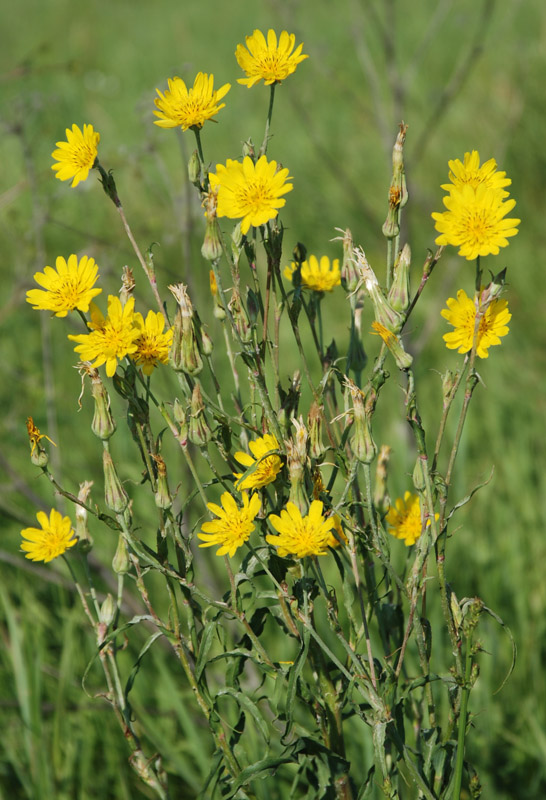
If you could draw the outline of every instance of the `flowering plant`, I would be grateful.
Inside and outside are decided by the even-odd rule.
[[[98,159],[99,136],[91,125],[73,126],[53,154],[56,177],[78,184],[95,168],[116,209],[157,305],[142,312],[144,293],[131,269],[123,270],[120,293],[108,295],[106,317],[97,306],[99,268],[92,256],[62,258],[34,276],[41,288],[28,291],[28,304],[63,317],[76,310],[85,328],[71,335],[84,387],[89,383],[95,408],[90,430],[102,442],[103,492],[83,480],[77,496],[56,481],[39,428],[28,420],[31,460],[76,508],[77,527],[55,510],[37,515],[42,528],[24,528],[22,550],[35,561],[63,557],[74,579],[96,641],[106,686],[105,695],[117,714],[137,775],[158,798],[169,798],[169,753],[151,756],[151,746],[127,699],[142,657],[128,676],[117,654],[132,625],[149,624],[170,649],[211,739],[213,755],[203,791],[219,797],[255,797],[261,781],[279,781],[292,796],[352,798],[371,796],[376,785],[390,799],[404,796],[404,785],[426,800],[461,796],[463,779],[475,790],[474,773],[465,760],[469,695],[477,675],[476,626],[488,610],[479,598],[459,601],[446,575],[446,551],[453,514],[471,498],[454,498],[453,474],[469,405],[479,381],[476,365],[509,331],[510,312],[504,298],[505,269],[484,284],[480,257],[497,254],[517,232],[518,220],[506,217],[516,204],[505,189],[511,183],[492,158],[481,166],[477,151],[451,162],[443,213],[434,213],[438,246],[417,270],[408,243],[401,242],[400,219],[408,198],[403,157],[407,127],[401,124],[395,140],[387,217],[382,231],[387,243],[385,279],[381,280],[347,228],[334,242],[336,257],[309,255],[301,243],[287,256],[281,214],[298,182],[297,170],[268,157],[276,88],[306,59],[293,34],[255,31],[236,51],[245,86],[268,85],[269,104],[263,141],[258,150],[247,140],[240,158],[227,158],[212,169],[204,156],[202,136],[221,110],[227,117],[229,83],[214,91],[214,76],[199,72],[191,88],[179,77],[155,98],[156,126],[196,137],[187,175],[203,207],[202,271],[210,273],[210,304],[198,313],[185,283],[167,287],[133,237],[114,179]],[[454,330],[443,335],[447,348],[462,355],[442,377],[442,405],[435,439],[422,418],[407,324],[449,244],[468,260],[476,258],[476,274],[441,313]],[[403,413],[410,435],[411,479],[388,445],[376,446],[374,416],[381,405],[390,369],[403,384]],[[117,540],[112,566],[118,580],[118,595],[98,603],[89,568],[83,587],[72,559],[87,559],[92,549],[91,518],[95,537],[106,531]],[[110,392],[118,393],[126,405],[131,444],[143,470],[141,483],[130,488],[115,458],[119,427],[110,408]],[[334,292],[345,293],[348,337],[345,355],[325,343],[327,305]],[[431,644],[425,601],[441,606],[451,662],[447,668]],[[152,533],[139,517],[135,493],[149,499],[159,522]],[[286,382],[280,363],[285,347],[296,349],[302,367]],[[132,584],[145,613],[125,621],[123,601]],[[207,576],[216,555],[222,559],[223,593],[209,590]],[[403,474],[404,495],[391,502],[388,486]],[[380,351],[369,368],[365,350],[377,333]],[[457,412],[460,418],[450,439],[446,421]],[[256,757],[255,734],[263,737],[266,752]],[[366,741],[367,762],[363,768],[358,742]],[[433,568],[437,592],[426,591]],[[169,439],[180,458],[169,456]],[[169,380],[155,382],[160,369]]]

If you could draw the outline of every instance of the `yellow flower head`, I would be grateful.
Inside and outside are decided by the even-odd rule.
[[[333,535],[331,531],[337,527],[334,515],[327,518],[322,515],[323,503],[318,500],[313,500],[310,506],[308,515],[303,517],[295,504],[289,501],[279,516],[273,514],[268,517],[273,527],[278,531],[280,535],[266,535],[266,541],[278,548],[278,553],[281,557],[292,555],[299,558],[324,555],[331,544]]]
[[[32,289],[27,291],[26,300],[32,305],[35,310],[45,310],[52,311],[58,317],[65,317],[69,311],[76,309],[87,313],[91,300],[103,291],[99,288],[93,288],[98,276],[98,268],[93,258],[83,255],[79,262],[76,254],[71,254],[67,261],[62,257],[57,257],[55,269],[50,266],[46,266],[43,272],[34,273],[34,280],[44,289]]]
[[[183,131],[193,127],[198,129],[202,128],[206,121],[213,118],[226,104],[218,102],[228,93],[231,87],[229,83],[214,91],[213,86],[214,76],[199,72],[195,79],[193,88],[188,89],[184,81],[178,77],[168,79],[168,89],[164,94],[156,89],[159,96],[154,102],[158,110],[153,113],[160,118],[153,122],[157,125],[164,128],[181,127]]]
[[[471,261],[478,256],[500,253],[498,248],[508,246],[507,237],[515,236],[518,232],[517,226],[521,220],[513,218],[504,219],[516,204],[513,199],[503,202],[504,192],[500,189],[493,189],[481,183],[475,190],[471,184],[466,183],[459,186],[454,186],[450,193],[443,198],[444,204],[448,210],[442,213],[432,213],[436,229],[441,235],[435,239],[437,244],[458,246],[460,255]]]
[[[225,166],[217,163],[216,173],[209,173],[211,189],[217,189],[218,197],[217,215],[221,217],[225,216],[231,219],[242,219],[241,232],[246,235],[251,225],[257,227],[276,217],[279,209],[285,205],[285,199],[281,196],[292,190],[293,186],[285,181],[290,180],[288,169],[278,169],[276,161],[269,161],[263,154],[254,165],[250,157],[246,156],[242,163],[228,159]]]
[[[64,517],[56,510],[52,508],[49,518],[43,511],[37,512],[37,519],[42,528],[27,527],[20,532],[24,540],[20,549],[26,553],[25,557],[34,561],[41,561],[48,562],[62,554],[77,543],[77,539],[73,537],[74,532],[71,521],[68,517]]]
[[[68,335],[68,339],[80,343],[74,349],[79,353],[82,360],[93,362],[92,366],[97,367],[106,363],[106,375],[111,378],[115,373],[117,366],[117,361],[136,352],[138,348],[135,340],[141,335],[141,330],[134,325],[134,297],[129,298],[124,307],[117,296],[108,295],[108,314],[106,319],[95,304],[91,302],[91,322],[87,324],[92,330],[90,334]]]
[[[330,266],[330,259],[326,256],[322,256],[319,261],[315,255],[310,255],[306,261],[302,262],[301,267],[301,281],[302,287],[313,291],[320,292],[332,291],[337,286],[341,284],[341,273],[338,259],[334,259]],[[291,280],[298,266],[292,261],[290,265],[285,267],[284,272],[285,277]]]
[[[250,88],[262,79],[265,85],[270,85],[285,79],[296,70],[299,63],[309,56],[300,53],[304,44],[298,45],[297,49],[292,54],[295,44],[295,35],[282,31],[277,44],[277,34],[269,28],[266,41],[264,34],[259,30],[254,30],[253,34],[245,38],[246,48],[243,44],[238,45],[235,54],[238,63],[248,77],[239,79],[238,82]]]
[[[235,473],[235,477],[239,479],[235,485],[238,491],[249,489],[259,489],[274,481],[282,467],[282,460],[277,454],[267,455],[270,451],[279,449],[279,444],[275,436],[267,434],[249,443],[249,448],[254,457],[242,451],[237,451],[233,457],[246,468],[255,466],[254,471],[245,478],[241,479],[242,473]]]
[[[98,151],[98,144],[100,140],[100,134],[94,130],[92,125],[84,124],[83,133],[77,125],[73,123],[72,130],[66,129],[67,142],[56,142],[57,149],[53,151],[52,156],[58,163],[53,163],[52,168],[56,173],[55,177],[63,181],[73,179],[72,187],[77,186],[79,182],[87,180],[90,169],[94,166]]]
[[[459,290],[456,298],[449,298],[446,302],[448,308],[441,311],[442,316],[454,327],[453,331],[442,336],[448,349],[457,349],[459,353],[465,353],[470,351],[473,345],[476,316],[476,306],[473,300],[467,296],[464,290]],[[488,347],[501,344],[501,338],[509,332],[508,323],[511,317],[506,300],[494,299],[487,307],[481,318],[478,329],[476,354],[481,358],[488,358]]]
[[[403,499],[399,498],[395,501],[395,505],[390,507],[387,513],[386,518],[389,528],[389,533],[399,539],[404,540],[406,546],[412,546],[420,536],[423,528],[421,507],[418,495],[406,491]],[[435,514],[435,519],[439,518],[439,514]],[[430,519],[426,525],[430,525]]]
[[[162,313],[149,311],[145,320],[139,312],[135,313],[133,323],[140,333],[134,342],[137,349],[131,356],[135,361],[137,365],[141,366],[145,375],[151,375],[155,366],[159,363],[167,364],[169,351],[172,343],[173,335],[172,327],[164,333],[165,319]]]
[[[344,532],[341,523],[340,517],[335,513],[332,518],[333,518],[334,522],[333,530],[330,532],[327,544],[332,548],[336,548],[343,544],[347,544],[347,537]]]
[[[502,198],[510,196],[503,188],[511,184],[511,180],[506,177],[506,172],[497,170],[497,164],[495,159],[490,159],[480,167],[480,159],[478,151],[474,151],[465,153],[463,163],[458,159],[449,161],[448,165],[450,170],[449,175],[450,184],[444,184],[441,188],[449,192],[455,187],[460,187],[467,184],[476,189],[481,185],[494,189],[500,189]]]
[[[236,550],[246,542],[255,527],[253,521],[260,509],[261,501],[257,494],[252,495],[250,499],[245,491],[242,495],[243,508],[239,508],[230,492],[224,492],[221,497],[222,508],[214,503],[206,503],[209,510],[216,515],[219,519],[203,523],[202,532],[197,534],[198,538],[205,542],[198,547],[207,547],[221,545],[216,555],[221,556],[227,554],[231,557],[235,554]]]

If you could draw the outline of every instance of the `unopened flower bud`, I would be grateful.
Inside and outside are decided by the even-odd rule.
[[[108,593],[100,608],[99,617],[99,622],[103,624],[107,628],[111,625],[113,621],[115,616],[116,608],[114,600],[112,595]]]
[[[249,343],[252,339],[252,331],[247,313],[242,305],[240,295],[237,289],[233,288],[231,299],[228,306],[234,321],[235,327],[242,342]]]
[[[98,438],[104,441],[110,438],[114,433],[116,429],[116,425],[110,410],[110,401],[109,396],[103,384],[97,369],[93,368],[89,368],[87,372],[91,380],[91,393],[94,399],[95,408],[92,424],[92,431]]]
[[[351,448],[356,459],[362,463],[370,464],[374,459],[377,453],[377,448],[373,439],[371,428],[371,418],[375,407],[376,393],[374,389],[370,389],[366,397],[362,392],[350,379],[346,378],[345,383],[350,392],[353,404],[353,427],[351,441],[350,439]]]
[[[131,569],[131,563],[128,548],[125,540],[122,534],[120,534],[118,540],[116,552],[112,561],[112,568],[116,574],[125,574]]]
[[[211,338],[207,332],[201,327],[201,350],[204,356],[208,356],[212,354],[213,350],[213,342]]]
[[[190,183],[197,187],[201,187],[201,164],[197,150],[194,150],[188,162],[188,176]]]
[[[222,256],[223,250],[221,234],[216,216],[212,219],[207,219],[204,241],[201,248],[201,252],[204,258],[209,261],[216,261]]]
[[[241,231],[241,222],[238,222],[233,229],[231,236],[232,242],[237,251],[241,246],[243,238],[243,235]]]
[[[446,371],[442,376],[442,383],[443,405],[444,411],[446,408],[448,406],[452,399],[452,394],[458,377],[458,373],[454,373],[450,370],[446,370]]]
[[[318,405],[314,400],[308,413],[309,443],[309,455],[313,458],[318,460],[323,456],[327,448],[324,447],[322,440],[323,407]]]
[[[387,488],[388,466],[390,457],[391,449],[387,444],[380,447],[376,468],[374,494],[373,501],[375,506],[380,514],[386,513],[391,504]]]
[[[193,307],[187,291],[187,287],[183,284],[168,286],[171,292],[178,302],[178,307],[173,328],[173,339],[169,354],[169,361],[176,371],[182,371],[190,375],[194,376],[200,373],[203,367],[203,363],[199,349],[195,328]]]
[[[394,274],[393,281],[388,296],[388,300],[395,311],[405,314],[410,305],[410,284],[409,277],[411,257],[411,251],[409,246],[406,242],[394,266]]]
[[[103,464],[105,487],[105,500],[107,507],[117,514],[121,514],[126,508],[128,504],[128,497],[119,479],[112,459],[108,450],[103,449]]]
[[[305,262],[307,257],[307,249],[304,244],[298,242],[295,246],[293,250],[293,259],[296,264],[301,264]]]
[[[172,500],[168,486],[166,465],[164,459],[159,455],[153,455],[153,458],[156,464],[157,470],[157,489],[155,495],[155,503],[158,508],[167,509],[172,506]]]
[[[212,439],[212,433],[207,421],[199,382],[196,383],[193,390],[190,409],[189,428],[188,435],[191,442],[198,446],[204,446]]]
[[[292,423],[295,428],[295,433],[293,437],[294,446],[301,462],[304,466],[307,461],[308,449],[308,433],[302,418],[304,417],[300,416],[299,419],[292,418]]]
[[[75,511],[75,532],[80,544],[80,550],[85,553],[89,553],[93,546],[93,540],[89,532],[87,521],[88,519],[88,511],[82,505],[76,504]],[[87,503],[89,495],[93,482],[85,481],[80,484],[78,495],[78,500],[82,503]]]
[[[415,489],[419,492],[423,492],[425,488],[426,484],[425,474],[424,470],[423,461],[419,455],[414,466],[413,475],[413,482]]]
[[[353,254],[354,246],[351,232],[348,228],[344,231],[343,240],[343,258],[341,272],[341,283],[346,292],[350,293],[355,291],[359,281],[359,277],[354,265]]]
[[[306,456],[302,461],[298,446],[292,439],[285,441],[286,450],[290,484],[289,501],[295,504],[303,516],[307,513],[309,504],[306,495],[304,487],[304,480]]]

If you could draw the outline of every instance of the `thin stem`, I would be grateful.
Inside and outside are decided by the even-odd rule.
[[[466,647],[465,666],[464,682],[461,695],[461,701],[458,724],[458,738],[456,760],[454,774],[454,786],[452,796],[453,800],[459,800],[461,795],[462,776],[464,763],[464,757],[468,704],[470,692],[470,680],[472,664],[472,631],[470,631],[467,641]]]
[[[270,129],[273,110],[275,94],[276,83],[275,82],[270,85],[270,93],[268,113],[266,123],[264,137],[263,141],[258,154],[259,157],[266,154],[268,143],[270,136]]]

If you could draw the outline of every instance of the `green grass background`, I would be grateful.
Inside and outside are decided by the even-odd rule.
[[[506,686],[496,694],[511,661],[508,637],[493,623],[484,625],[482,673],[470,700],[475,719],[469,747],[489,798],[543,798],[546,792],[546,749],[545,414],[544,240],[546,9],[540,0],[418,0],[410,5],[403,0],[282,0],[254,3],[99,0],[85,4],[20,0],[15,11],[4,4],[0,10],[3,44],[0,56],[0,235],[2,271],[0,317],[0,443],[2,539],[0,543],[0,798],[123,798],[147,796],[127,765],[127,749],[105,702],[92,696],[101,678],[92,671],[86,696],[79,681],[94,648],[62,564],[34,567],[19,554],[20,528],[32,524],[36,509],[52,505],[51,491],[29,462],[25,423],[28,414],[57,442],[51,462],[62,484],[73,491],[84,478],[101,483],[97,444],[89,432],[90,404],[78,412],[79,379],[66,333],[76,331],[75,321],[49,320],[23,302],[34,273],[60,255],[85,252],[97,259],[106,292],[116,292],[122,266],[134,265],[142,307],[151,301],[113,207],[93,176],[76,191],[52,177],[50,153],[68,125],[90,122],[101,132],[101,163],[114,171],[126,211],[141,247],[158,241],[155,253],[161,291],[174,280],[189,283],[197,306],[207,308],[207,267],[199,253],[203,227],[202,213],[186,182],[185,163],[194,146],[191,132],[181,137],[153,126],[153,97],[173,74],[191,81],[198,70],[214,72],[216,84],[232,83],[223,112],[203,132],[205,157],[215,163],[238,157],[245,138],[261,142],[269,92],[237,86],[236,44],[255,28],[293,31],[310,57],[278,91],[269,154],[289,168],[295,184],[283,214],[286,255],[299,240],[312,252],[339,256],[334,228],[349,226],[379,272],[386,256],[380,228],[385,216],[392,144],[400,119],[409,125],[405,158],[411,202],[404,213],[404,235],[412,245],[415,281],[435,235],[429,213],[440,208],[448,161],[476,148],[483,159],[494,157],[511,178],[521,232],[498,257],[484,259],[485,269],[508,268],[511,332],[479,367],[484,384],[475,392],[452,496],[461,496],[495,469],[493,480],[458,517],[459,526],[448,547],[448,577],[459,598],[477,594],[510,626],[518,646],[518,665]],[[133,701],[147,727],[150,751],[162,750],[168,758],[176,797],[196,797],[208,768],[210,744],[195,715],[186,683],[172,666],[170,652],[157,647],[138,679]],[[449,248],[437,269],[409,332],[407,345],[421,352],[417,379],[433,438],[440,400],[440,372],[459,363],[457,356],[443,347],[440,308],[461,286],[471,291],[473,267]],[[413,465],[400,412],[400,392],[393,380],[375,429],[377,440],[394,446],[391,493],[404,492]],[[324,302],[325,328],[343,353],[348,341],[346,303],[341,292]],[[96,578],[104,589],[109,578],[100,563],[109,564],[116,543],[96,529]],[[118,437],[114,445],[120,471],[138,481],[131,442]],[[299,364],[288,356],[285,379]]]

